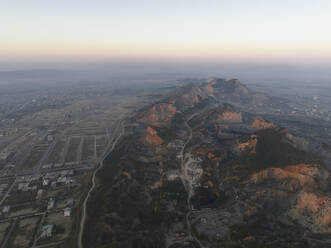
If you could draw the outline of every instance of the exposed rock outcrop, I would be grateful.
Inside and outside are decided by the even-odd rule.
[[[268,122],[263,119],[265,118],[259,117],[258,117],[253,121],[252,126],[253,128],[258,130],[265,129],[274,128],[276,127],[274,123]]]
[[[242,122],[243,119],[242,114],[241,112],[234,112],[227,110],[226,111],[220,114],[218,118],[219,120],[229,122]]]
[[[155,130],[150,126],[148,126],[146,130],[146,132],[145,139],[147,143],[151,145],[155,145],[157,146],[162,144],[163,142],[162,138],[159,137],[156,131],[157,130]]]
[[[173,104],[169,103],[161,103],[151,107],[144,115],[140,120],[142,122],[154,125],[155,126],[160,126],[165,125],[171,121],[172,117],[176,114],[177,110],[175,106]]]
[[[296,204],[290,212],[290,216],[295,220],[305,227],[311,230],[316,233],[331,233],[331,197],[319,196],[313,193],[303,192],[298,195]]]
[[[317,164],[299,164],[297,165],[291,165],[281,168],[269,168],[258,172],[251,175],[250,181],[256,183],[262,183],[271,180],[275,180],[284,184],[286,182],[287,184],[286,189],[291,190],[315,190],[322,187],[325,188],[327,183],[327,179],[329,176],[328,172],[319,165]]]

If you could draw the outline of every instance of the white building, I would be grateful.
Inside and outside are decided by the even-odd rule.
[[[70,208],[65,208],[64,211],[64,216],[66,217],[70,217],[71,215],[71,213],[72,209]]]
[[[4,215],[5,214],[10,212],[10,206],[4,206],[2,211]]]
[[[49,182],[49,180],[47,179],[43,179],[43,186],[48,186]]]

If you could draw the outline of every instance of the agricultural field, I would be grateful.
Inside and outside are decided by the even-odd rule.
[[[35,232],[38,227],[38,224],[40,219],[39,215],[34,217],[26,218],[18,221],[8,242],[7,245],[9,247],[24,248],[29,247],[32,245]]]
[[[6,234],[8,231],[11,224],[10,222],[3,222],[1,223],[0,224],[0,243],[2,243],[6,235]]]
[[[31,202],[35,201],[37,190],[30,190],[25,192],[17,190],[13,190],[12,192],[6,200],[5,199],[4,205],[17,205],[22,203]]]
[[[34,203],[31,203],[27,204],[20,204],[16,206],[12,206],[10,213],[8,217],[13,217],[30,214],[36,213],[41,210],[41,207],[38,207],[33,204]]]
[[[97,147],[97,156],[98,158],[101,157],[106,147],[107,141],[107,137],[105,136],[98,136],[97,138],[96,145],[97,143],[96,149]]]
[[[77,161],[77,157],[79,145],[81,140],[81,137],[71,137],[69,146],[65,161],[66,163],[68,162],[72,162]]]
[[[49,155],[46,164],[53,164],[58,163],[61,156],[62,151],[65,144],[65,141],[61,139],[58,139],[51,153]]]
[[[22,166],[22,171],[24,172],[28,172],[34,169],[38,164],[42,158],[45,152],[47,152],[47,151],[49,147],[49,143],[40,143],[35,146],[34,146],[29,155],[23,163]]]
[[[44,225],[53,224],[54,226],[52,234],[52,237],[44,239],[40,239],[37,243],[38,245],[46,243],[61,241],[69,237],[71,229],[72,223],[72,218],[64,216],[62,211],[57,212],[49,214],[48,213],[43,224]]]
[[[85,136],[84,139],[84,144],[82,154],[82,161],[94,161],[95,159],[94,148],[95,150],[95,136]]]

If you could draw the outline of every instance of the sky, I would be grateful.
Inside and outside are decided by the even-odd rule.
[[[278,61],[315,63],[331,61],[331,0],[325,0],[134,0],[0,0],[0,60],[1,64],[23,61],[27,62],[60,61],[143,60],[234,61]]]

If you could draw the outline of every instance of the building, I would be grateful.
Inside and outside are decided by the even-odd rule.
[[[41,190],[40,188],[37,192],[36,200],[41,199],[43,192],[42,188]]]
[[[54,198],[50,198],[48,204],[47,209],[49,210],[53,208],[54,208],[55,204],[55,199]]]
[[[48,238],[52,236],[53,229],[54,225],[52,224],[46,224],[48,225],[44,225],[42,226],[40,238]]]
[[[67,177],[63,176],[62,178],[62,176],[58,178],[57,181],[59,183],[65,183],[67,181]]]
[[[49,182],[49,180],[47,179],[43,179],[43,186],[48,186]]]
[[[47,165],[43,165],[42,168],[45,169],[51,169],[53,165],[51,164],[45,164]]]
[[[4,206],[2,210],[3,214],[6,214],[10,212],[10,206]]]
[[[70,208],[65,208],[64,211],[64,216],[66,217],[70,217],[71,215],[71,213],[72,209]]]
[[[68,184],[74,184],[75,182],[75,180],[71,178],[68,178],[67,176],[66,181],[65,183]]]

